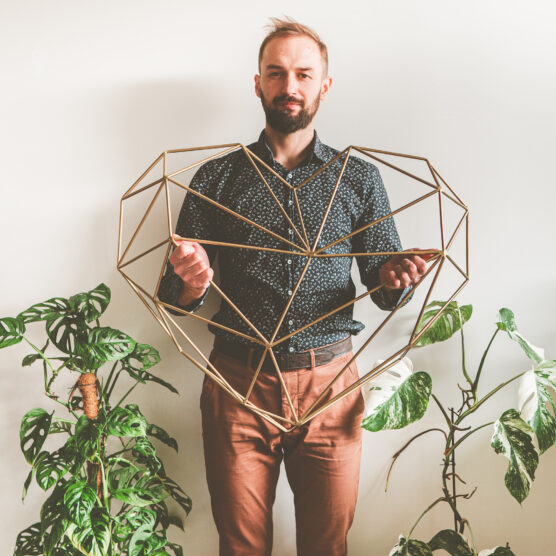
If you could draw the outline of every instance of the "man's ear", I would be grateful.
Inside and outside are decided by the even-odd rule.
[[[261,97],[260,80],[260,75],[256,74],[254,77],[255,89],[256,96],[260,98]]]
[[[328,75],[323,81],[322,86],[321,84],[320,100],[324,100],[327,96],[332,83],[332,78]]]

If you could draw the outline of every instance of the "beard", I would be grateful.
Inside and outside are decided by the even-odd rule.
[[[320,101],[318,95],[313,103],[308,106],[302,101],[288,95],[279,96],[274,98],[271,103],[267,102],[261,90],[261,101],[266,117],[267,124],[276,131],[286,134],[292,133],[305,128],[311,123],[319,107]],[[279,104],[285,102],[295,103],[301,106],[300,110],[295,114],[288,109],[280,109]]]

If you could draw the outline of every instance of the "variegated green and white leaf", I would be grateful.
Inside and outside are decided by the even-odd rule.
[[[502,308],[499,312],[497,326],[501,330],[506,331],[510,338],[518,343],[522,348],[528,357],[538,364],[544,360],[544,350],[534,345],[524,338],[522,334],[517,329],[515,322],[515,318],[513,313],[510,309]]]
[[[474,554],[467,542],[462,536],[452,529],[447,529],[439,532],[429,541],[428,545],[432,551],[440,550],[442,549],[452,556],[473,556]]]
[[[477,556],[516,556],[509,548],[499,546],[494,548],[490,549],[481,550]]]
[[[444,301],[433,301],[426,306],[425,311],[417,326],[416,333],[420,332],[424,327],[429,326],[427,329],[414,344],[415,347],[421,347],[446,340],[453,336],[471,317],[472,313],[472,305],[466,305],[460,306],[456,301],[452,301],[448,304]],[[428,325],[433,319],[437,319],[430,326]],[[438,313],[441,313],[438,317]]]
[[[505,485],[514,498],[520,503],[527,497],[538,463],[538,455],[532,441],[532,429],[520,416],[518,410],[510,409],[503,413],[501,417],[494,423],[494,432],[491,443],[496,453],[504,455],[510,461],[505,478]]]
[[[407,539],[400,535],[398,543],[391,551],[388,556],[433,556],[432,551],[426,543],[415,539]]]
[[[390,430],[402,428],[420,419],[426,411],[432,388],[432,379],[426,372],[413,373],[413,366],[410,358],[404,358],[395,365],[386,370],[371,382],[370,386],[364,395],[366,408],[366,414],[361,427],[374,432],[381,430]],[[379,365],[383,361],[378,361],[375,367]]]
[[[539,366],[526,372],[520,379],[518,395],[518,405],[522,418],[531,426],[537,437],[541,454],[556,443],[556,407],[552,395],[556,390],[556,361],[543,361]]]

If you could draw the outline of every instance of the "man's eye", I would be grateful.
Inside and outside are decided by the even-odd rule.
[[[304,79],[310,79],[311,77],[310,75],[306,74],[301,74],[300,77]]]

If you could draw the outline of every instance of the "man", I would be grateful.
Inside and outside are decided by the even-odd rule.
[[[294,409],[302,414],[351,358],[351,334],[357,334],[364,326],[352,319],[352,304],[292,335],[296,330],[353,299],[355,290],[350,275],[352,257],[312,258],[279,330],[275,329],[308,260],[299,251],[301,222],[292,190],[258,164],[293,225],[284,216],[242,151],[237,151],[201,166],[190,187],[277,234],[281,239],[234,217],[190,193],[185,198],[176,231],[181,236],[282,249],[290,253],[231,248],[181,241],[171,254],[159,298],[193,312],[202,302],[214,273],[211,264],[218,252],[221,272],[221,288],[265,338],[287,338],[274,348]],[[299,556],[331,556],[347,554],[346,536],[352,522],[357,494],[360,461],[363,402],[359,392],[354,392],[293,432],[285,433],[246,409],[212,381],[205,379],[201,400],[206,468],[214,518],[220,535],[220,555],[270,555],[272,546],[272,506],[282,459],[294,496]],[[273,20],[273,27],[261,45],[255,87],[266,116],[266,126],[258,141],[248,148],[294,187],[325,166],[324,170],[297,191],[309,246],[318,239],[317,248],[327,246],[325,253],[394,252],[402,249],[391,217],[341,242],[334,241],[391,211],[377,168],[355,157],[348,162],[324,227],[319,229],[344,158],[329,164],[339,152],[321,143],[314,130],[313,120],[321,101],[327,97],[333,80],[328,75],[327,48],[313,30],[292,20]],[[209,326],[216,337],[210,361],[237,391],[245,394],[263,352],[249,338],[258,335],[224,300],[213,320],[223,326]],[[418,282],[426,270],[426,261],[416,255],[356,258],[363,282],[369,289],[383,286],[371,296],[381,309],[392,310],[406,290]],[[266,358],[250,399],[255,404],[292,421],[292,411],[270,357]],[[357,368],[352,362],[328,396],[332,397],[357,379]],[[224,327],[240,331],[242,336],[231,334]]]

